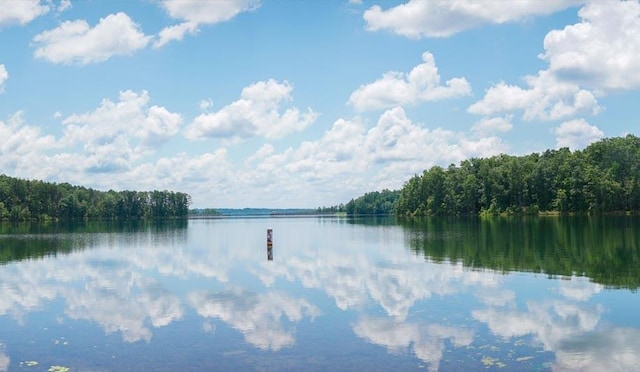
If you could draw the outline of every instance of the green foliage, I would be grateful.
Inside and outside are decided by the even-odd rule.
[[[391,191],[386,189],[379,192],[373,192],[367,193],[357,199],[353,199],[346,204],[345,209],[346,213],[350,215],[386,215],[395,213],[395,207],[398,199],[399,191]]]
[[[572,152],[567,148],[546,151],[541,154],[535,153],[520,157],[504,155],[481,159],[475,158],[461,162],[459,166],[450,165],[446,170],[437,166],[411,178],[401,189],[397,200],[396,213],[401,216],[476,215],[511,215],[536,214],[540,212],[583,213],[593,214],[617,212],[640,212],[640,138],[630,135],[625,137],[605,139],[590,145],[585,150]]]
[[[189,195],[184,193],[167,191],[122,191],[118,192],[111,190],[105,192],[78,186],[73,186],[67,183],[58,184],[34,180],[24,180],[0,174],[0,220],[26,221],[31,220],[62,220],[90,218],[95,219],[158,219],[187,217],[189,205],[191,201]]]

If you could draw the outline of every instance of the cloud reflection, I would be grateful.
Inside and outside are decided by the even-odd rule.
[[[365,316],[352,326],[355,334],[371,343],[386,347],[390,353],[401,353],[409,349],[420,359],[429,364],[429,370],[437,370],[445,348],[444,341],[449,339],[455,347],[469,346],[472,342],[474,334],[472,330],[458,327],[446,327],[438,325],[429,325],[420,323],[402,322],[395,322],[389,319]]]
[[[9,370],[8,369],[10,364],[10,358],[2,351],[0,351],[0,372],[4,372]]]
[[[486,323],[493,334],[508,339],[517,337],[532,336],[534,344],[541,345],[544,350],[555,352],[554,370],[607,371],[627,371],[636,369],[640,362],[640,330],[636,329],[610,326],[601,321],[601,317],[605,312],[602,306],[588,303],[563,300],[549,300],[540,302],[528,302],[525,310],[521,311],[507,308],[488,308],[471,312],[476,320]]]
[[[256,294],[243,289],[235,289],[222,292],[199,292],[193,293],[188,296],[189,301],[197,311],[199,315],[208,318],[218,318],[243,333],[246,341],[260,349],[277,351],[284,347],[292,346],[295,342],[294,331],[290,326],[288,330],[282,322],[286,321],[296,323],[308,316],[312,321],[319,313],[319,309],[303,299],[297,299],[280,292],[272,292]]]

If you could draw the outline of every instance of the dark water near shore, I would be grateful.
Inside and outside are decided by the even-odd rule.
[[[46,371],[51,369],[80,371],[169,370],[475,370],[636,370],[640,362],[640,221],[637,217],[520,218],[398,220],[394,218],[276,218],[196,220],[169,223],[0,225],[0,371]],[[268,260],[266,228],[274,229],[272,260]]]

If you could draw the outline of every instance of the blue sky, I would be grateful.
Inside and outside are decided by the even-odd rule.
[[[400,188],[410,177],[436,165],[447,166],[472,157],[486,157],[502,153],[521,155],[565,146],[578,150],[599,139],[637,133],[640,96],[640,1],[530,0],[500,1],[442,0],[377,1],[211,0],[76,1],[72,0],[3,0],[0,9],[0,173],[21,178],[73,183],[103,190],[172,190],[190,193],[195,207],[314,207],[344,203],[369,191]]]

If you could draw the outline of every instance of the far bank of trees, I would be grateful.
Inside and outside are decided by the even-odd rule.
[[[378,191],[366,193],[362,196],[351,200],[346,204],[345,209],[347,214],[356,215],[385,215],[394,214],[399,193],[399,191],[393,191],[386,189],[379,192]]]
[[[488,158],[475,158],[463,161],[457,166],[453,164],[446,168],[435,166],[408,180],[400,190],[368,193],[346,204],[347,214],[395,214],[401,216],[485,215],[504,214],[538,214],[542,212],[588,214],[625,212],[640,213],[640,138],[632,135],[603,139],[580,151],[571,151],[565,148],[522,156],[501,155]]]
[[[58,184],[34,180],[26,180],[0,175],[0,220],[24,221],[33,220],[64,220],[89,218],[94,219],[124,220],[129,219],[154,219],[183,218],[187,217],[191,200],[189,195],[181,192],[163,191],[100,191],[79,186],[73,186],[67,183]]]

